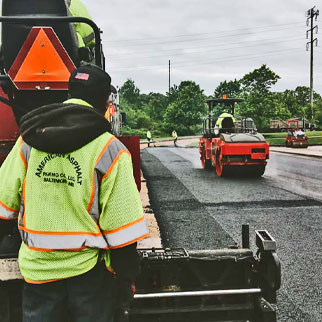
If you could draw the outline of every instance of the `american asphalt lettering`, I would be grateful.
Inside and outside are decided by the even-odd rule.
[[[77,160],[69,154],[68,155],[62,154],[47,154],[44,158],[39,165],[35,174],[37,176],[40,178],[43,176],[44,182],[62,184],[67,184],[72,187],[74,187],[76,183],[82,186],[82,171],[80,166]],[[49,172],[43,171],[48,163],[57,158],[62,158],[67,160],[71,163],[74,168],[76,175],[75,176],[71,176],[64,173]]]

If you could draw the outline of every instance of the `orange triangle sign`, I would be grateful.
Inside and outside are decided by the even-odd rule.
[[[11,79],[17,88],[23,90],[51,90],[49,89],[67,90],[69,78],[71,73],[75,68],[74,64],[51,27],[33,27],[26,40],[15,61],[10,69],[8,74]]]

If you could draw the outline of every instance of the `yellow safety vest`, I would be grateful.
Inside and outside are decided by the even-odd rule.
[[[75,23],[75,28],[77,33],[79,45],[80,49],[82,47],[93,47],[95,44],[95,35],[92,28],[87,24],[83,23]],[[92,18],[88,12],[84,4],[79,0],[71,0],[71,2],[69,8],[70,14],[75,17],[83,17],[92,20]]]
[[[216,122],[216,126],[220,129],[222,128],[222,122],[224,118],[231,118],[234,123],[235,123],[235,118],[230,114],[225,112],[221,114],[218,118]]]
[[[53,154],[40,151],[31,147],[20,137],[0,169],[0,218],[8,220],[18,219],[18,227],[23,241],[19,253],[19,264],[21,272],[27,282],[34,283],[43,283],[83,274],[94,267],[98,259],[99,249],[107,250],[105,260],[107,269],[111,270],[109,250],[126,246],[143,238],[148,234],[140,197],[134,179],[130,154],[123,144],[107,131],[77,151],[63,154]],[[79,103],[89,106],[86,102],[79,100],[69,100],[68,103]]]

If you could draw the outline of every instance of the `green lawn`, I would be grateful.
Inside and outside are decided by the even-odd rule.
[[[283,132],[279,133],[263,133],[264,136],[267,140],[269,144],[273,146],[276,145],[284,145],[285,142],[286,132]],[[322,131],[315,131],[309,132],[311,131],[307,131],[306,134],[309,138],[309,145],[313,145],[322,144]]]
[[[284,146],[285,144],[285,140],[286,134],[287,133],[284,132],[280,133],[263,133],[264,137],[267,139],[268,143],[272,146]],[[305,133],[309,138],[309,145],[322,145],[322,131],[315,131],[309,132],[309,131]],[[190,144],[189,146],[194,147],[198,147],[199,145],[199,140],[195,142]]]
[[[285,138],[286,134],[286,132],[279,132],[277,133],[261,133],[263,134],[265,138]],[[315,136],[322,136],[322,131],[309,131],[305,132],[308,137]]]

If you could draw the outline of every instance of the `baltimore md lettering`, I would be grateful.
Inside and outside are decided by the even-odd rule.
[[[76,159],[69,154],[68,155],[64,154],[47,154],[44,158],[40,163],[37,168],[35,175],[39,177],[39,178],[44,177],[44,182],[69,184],[68,185],[73,187],[76,183],[82,186],[82,171],[81,167]],[[73,167],[77,175],[69,175],[64,173],[48,172],[45,171],[45,168],[48,163],[57,158],[62,158],[68,161]]]

